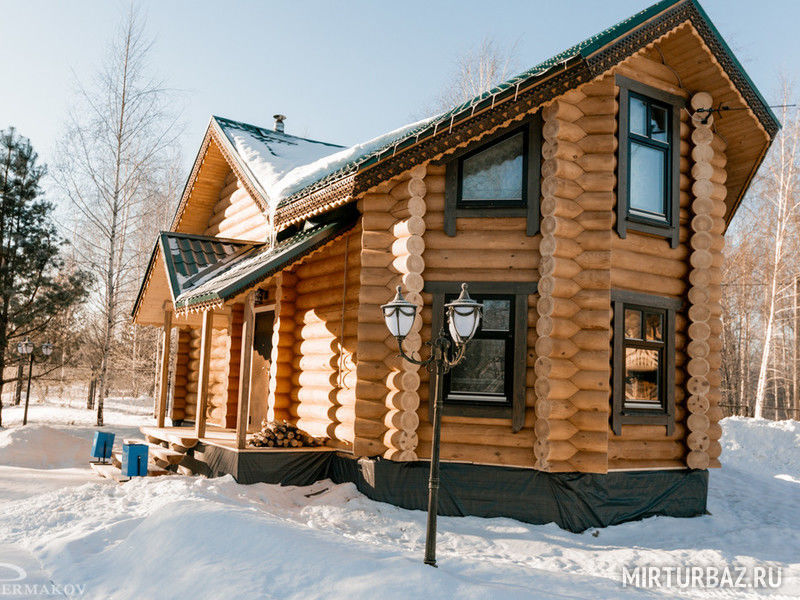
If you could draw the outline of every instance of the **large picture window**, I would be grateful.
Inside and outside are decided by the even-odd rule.
[[[521,126],[495,134],[449,157],[446,166],[445,213],[444,230],[450,236],[456,235],[457,219],[475,217],[527,217],[527,235],[534,235],[538,232],[541,154],[541,119],[538,114]]]
[[[536,283],[490,282],[468,282],[471,297],[483,304],[483,317],[479,328],[467,349],[464,361],[448,373],[441,381],[445,415],[454,415],[491,418],[511,418],[513,431],[518,431],[524,425],[527,340],[528,295],[536,293]],[[442,330],[444,323],[444,305],[458,296],[460,282],[426,282],[424,291],[433,295],[432,330],[435,334]],[[431,382],[430,398],[434,397],[435,391]]]
[[[675,315],[680,306],[680,302],[670,298],[617,290],[612,292],[613,312],[613,396],[612,427],[615,434],[620,435],[622,424],[664,424],[669,435],[674,427],[675,345]]]
[[[628,229],[668,238],[673,248],[677,246],[679,221],[680,110],[684,103],[682,98],[618,75],[615,81],[620,90],[619,103],[619,138],[617,228],[621,237],[625,237]]]

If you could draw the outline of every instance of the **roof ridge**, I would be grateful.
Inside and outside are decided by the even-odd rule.
[[[661,0],[587,38],[463,103],[421,121],[389,131],[370,140],[346,147],[327,144],[327,146],[339,149],[342,160],[333,167],[308,178],[277,201],[278,209],[282,209],[312,195],[336,182],[352,177],[408,148],[431,138],[446,128],[465,122],[478,110],[482,112],[494,106],[497,101],[504,102],[535,87],[544,78],[558,75],[560,70],[566,71],[584,66],[591,75],[595,69],[608,68],[602,57],[608,46],[635,34],[638,29],[647,27],[651,21],[657,23],[661,16],[678,15],[705,29],[717,48],[712,50],[732,59],[727,61],[736,85],[752,107],[758,119],[768,132],[779,127],[778,120],[697,0]],[[258,137],[265,136],[275,139],[281,135],[259,127],[215,116],[218,123],[240,128]],[[297,138],[313,143],[326,144],[305,138]],[[224,135],[229,139],[227,130]]]
[[[260,126],[216,115],[212,115],[211,119],[224,122],[229,125],[243,129],[260,136],[271,136],[291,138],[341,149],[345,149],[348,147],[339,144],[312,139],[283,132],[279,132]]]
[[[554,67],[582,54],[584,48],[600,46],[621,27],[630,22],[639,20],[659,13],[673,5],[692,0],[658,0],[660,1],[582,41],[543,61],[467,101],[431,117],[428,123],[408,133],[408,135],[365,156],[292,194],[281,202],[281,205],[289,204],[296,198],[303,196],[309,191],[321,187],[327,182],[355,170],[369,160],[384,153],[387,149],[400,144],[432,127],[437,127],[456,115],[494,96],[526,81],[535,76],[543,74]]]
[[[777,124],[777,119],[756,87],[723,39],[697,0],[660,0],[652,5],[547,59],[469,100],[431,118],[427,125],[411,131],[405,136],[382,148],[378,149],[308,185],[285,198],[279,205],[285,206],[324,187],[330,182],[337,180],[356,171],[366,163],[373,164],[389,157],[385,155],[388,150],[394,148],[393,153],[400,147],[409,145],[415,137],[415,144],[425,133],[426,138],[435,133],[440,126],[447,126],[448,121],[452,125],[456,118],[472,108],[473,114],[479,105],[498,95],[509,92],[515,88],[519,91],[523,84],[528,84],[531,80],[544,75],[556,67],[577,58],[586,59],[612,41],[622,37],[655,16],[682,5],[690,5],[709,26],[714,36],[721,41],[723,51],[733,58],[733,67],[743,74],[746,84],[751,88],[771,119]]]

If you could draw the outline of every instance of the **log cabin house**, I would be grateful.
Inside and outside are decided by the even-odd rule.
[[[286,134],[281,114],[270,129],[212,117],[170,228],[159,236],[133,312],[136,322],[164,328],[157,427],[147,430],[149,438],[196,448],[185,457],[211,474],[230,472],[240,481],[309,482],[321,477],[354,482],[370,497],[423,509],[431,435],[428,373],[400,358],[379,310],[397,286],[422,309],[403,348],[425,355],[425,341],[442,326],[443,305],[464,280],[484,307],[484,320],[465,362],[444,379],[441,514],[507,515],[579,530],[654,514],[689,516],[704,513],[709,469],[720,467],[721,271],[725,231],[780,124],[696,0],[664,0],[452,110],[349,148]],[[248,439],[264,419],[286,421],[326,441],[324,448],[280,450],[248,447]]]

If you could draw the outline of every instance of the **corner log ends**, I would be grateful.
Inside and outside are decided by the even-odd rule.
[[[365,194],[360,203],[363,220],[358,325],[358,357],[356,387],[356,414],[354,452],[360,455],[380,455],[393,460],[407,461],[416,460],[420,376],[419,367],[399,358],[395,340],[385,327],[380,306],[392,297],[395,287],[402,286],[407,299],[421,306],[425,264],[423,259],[426,203],[426,165],[412,168],[406,176],[385,191]],[[410,334],[404,341],[404,349],[411,353],[418,353],[423,345],[421,337],[422,319],[418,314]]]
[[[726,190],[724,181],[714,181],[715,173],[724,173],[725,157],[725,143],[713,131],[713,115],[698,110],[711,108],[714,100],[709,93],[701,92],[691,97],[692,118],[692,203],[690,272],[689,307],[688,381],[687,388],[689,395],[686,404],[688,415],[686,422],[689,433],[686,441],[689,451],[686,457],[687,467],[698,469],[719,466],[721,429],[716,425],[723,415],[719,407],[721,378],[721,334],[722,330],[721,283],[721,272]]]

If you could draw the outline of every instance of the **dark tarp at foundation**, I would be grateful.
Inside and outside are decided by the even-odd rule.
[[[439,515],[451,516],[507,517],[534,524],[554,523],[567,530],[577,532],[657,515],[691,517],[706,514],[708,472],[703,470],[670,470],[614,472],[606,474],[576,473],[547,473],[530,469],[446,462],[441,464],[439,500]],[[429,463],[424,461],[402,463],[376,458],[357,458],[330,451],[313,451],[237,452],[231,449],[208,445],[196,449],[190,468],[197,472],[212,477],[231,473],[239,483],[249,484],[258,482],[303,486],[328,478],[337,483],[352,483],[369,498],[409,509],[427,510]]]

